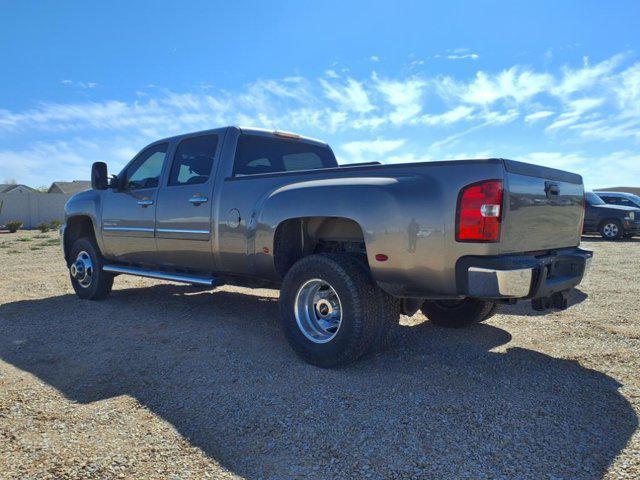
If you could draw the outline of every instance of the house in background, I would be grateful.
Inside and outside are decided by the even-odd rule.
[[[26,193],[35,192],[37,191],[28,186],[20,184],[15,184],[0,184],[0,194],[17,193]]]
[[[82,191],[87,190],[91,188],[91,181],[75,180],[70,182],[63,181],[59,181],[53,182],[49,188],[47,193],[60,193],[68,195],[72,195]]]

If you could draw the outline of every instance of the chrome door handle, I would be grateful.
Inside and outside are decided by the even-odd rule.
[[[144,208],[154,204],[154,201],[152,200],[147,199],[137,200],[138,205],[139,205]]]
[[[207,202],[208,200],[208,198],[203,196],[192,196],[188,201],[194,205],[197,206]]]

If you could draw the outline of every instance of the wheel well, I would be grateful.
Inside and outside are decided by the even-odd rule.
[[[346,253],[362,257],[366,260],[366,249],[363,232],[359,224],[353,220],[340,217],[303,217],[285,220],[277,226],[274,238],[274,259],[276,271],[283,278],[294,263],[305,256],[323,252]]]
[[[64,232],[64,255],[68,265],[70,263],[69,254],[74,243],[78,239],[84,237],[90,237],[95,243],[95,234],[92,221],[89,216],[76,216],[68,219],[66,225]]]

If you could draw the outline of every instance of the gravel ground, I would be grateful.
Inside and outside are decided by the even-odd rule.
[[[591,275],[573,295],[570,309],[542,316],[530,310],[528,303],[507,307],[487,323],[456,331],[433,327],[421,314],[403,318],[398,338],[391,349],[339,370],[319,370],[296,359],[277,327],[277,291],[223,287],[210,291],[130,277],[117,277],[112,297],[101,303],[81,301],[72,294],[57,242],[57,234],[0,234],[0,478],[412,478],[640,478],[640,375],[640,316],[638,312],[640,259],[640,239],[611,243],[586,238],[582,245],[597,252]]]

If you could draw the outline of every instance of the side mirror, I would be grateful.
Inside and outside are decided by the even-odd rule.
[[[91,177],[91,185],[94,190],[106,190],[108,187],[108,180],[107,167],[106,163],[102,162],[94,162],[92,166]]]

